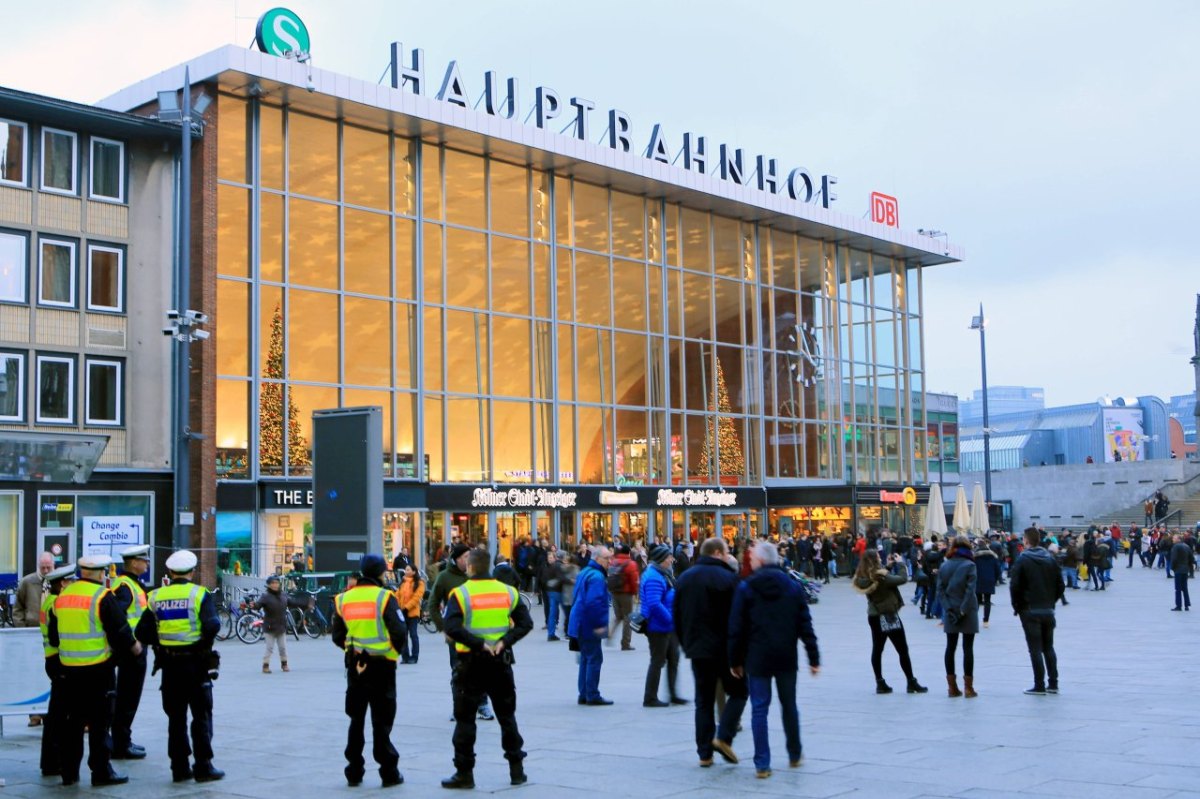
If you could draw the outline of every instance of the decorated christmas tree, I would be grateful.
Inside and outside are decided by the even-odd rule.
[[[715,417],[709,400],[706,396],[706,411],[705,438],[700,455],[699,474],[705,477],[711,476],[714,444],[719,455],[719,470],[721,477],[744,477],[745,465],[742,446],[737,429],[737,420],[728,416]],[[720,360],[716,361],[716,409],[718,413],[729,414],[732,409]]]
[[[263,382],[260,395],[259,420],[260,427],[259,448],[259,468],[283,469],[283,440],[282,429],[284,406],[284,384],[280,382]],[[310,465],[310,457],[305,439],[300,430],[299,411],[288,385],[287,390],[287,425],[288,459],[291,469]],[[267,361],[264,373],[265,380],[280,381],[284,379],[283,368],[283,339],[281,306],[277,304],[273,316]]]

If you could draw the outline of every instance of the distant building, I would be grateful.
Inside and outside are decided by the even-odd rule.
[[[988,391],[988,411],[991,419],[1001,415],[1032,412],[1045,409],[1045,393],[1042,387],[1010,386],[989,386]],[[959,400],[959,419],[964,427],[981,426],[983,414],[983,391],[975,390],[971,399]]]
[[[1169,417],[1179,422],[1183,430],[1184,442],[1188,445],[1195,446],[1197,442],[1197,421],[1196,410],[1197,400],[1195,394],[1190,393],[1170,397],[1167,407]]]

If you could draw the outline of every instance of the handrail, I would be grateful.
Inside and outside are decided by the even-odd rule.
[[[1170,519],[1177,516],[1182,520],[1183,508],[1177,508],[1176,510],[1172,511],[1165,516],[1155,520],[1153,524],[1147,526],[1152,527],[1162,524],[1170,527]]]

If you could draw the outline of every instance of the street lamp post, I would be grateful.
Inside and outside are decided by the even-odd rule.
[[[980,335],[981,359],[982,395],[983,430],[985,485],[985,501],[990,505],[992,496],[991,485],[990,452],[990,428],[989,424],[986,349],[985,327],[986,323],[982,303],[980,303],[979,314],[972,319],[969,329],[978,330]]]

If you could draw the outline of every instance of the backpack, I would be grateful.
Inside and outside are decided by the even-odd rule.
[[[607,576],[607,583],[610,593],[623,593],[625,586],[625,572],[626,564],[622,562],[618,562],[614,560],[608,569]]]

